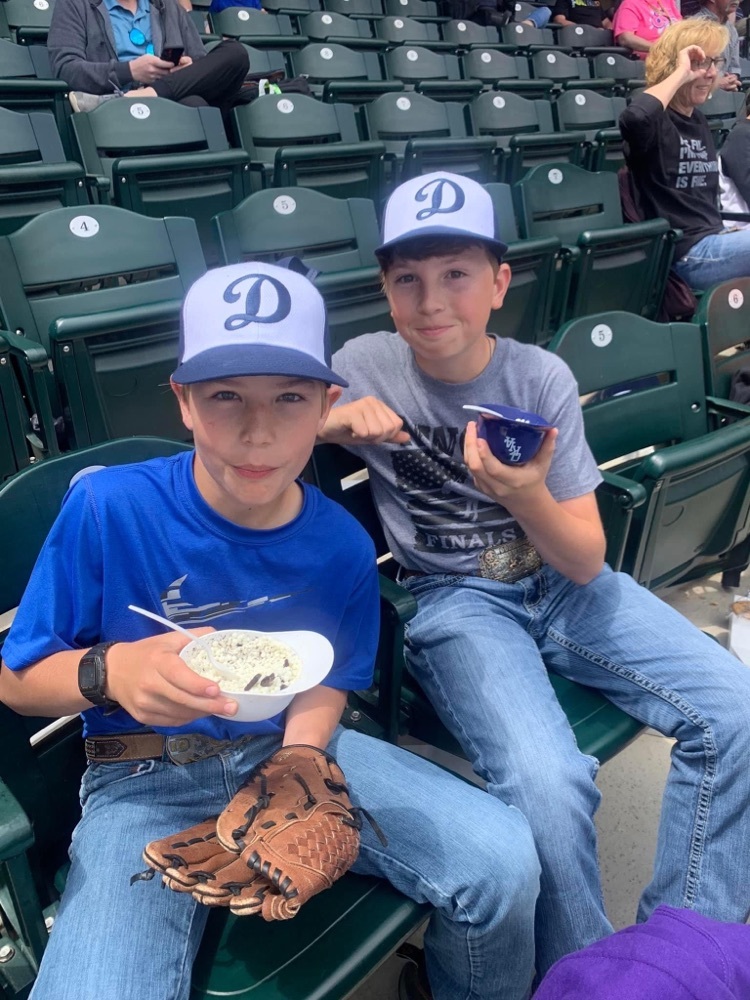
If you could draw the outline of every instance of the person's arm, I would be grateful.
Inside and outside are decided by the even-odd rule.
[[[534,459],[520,467],[506,465],[493,456],[486,441],[477,437],[476,424],[473,420],[466,427],[464,458],[478,489],[506,508],[522,527],[544,561],[574,582],[582,585],[589,582],[604,568],[605,538],[593,492],[564,501],[556,501],[547,487],[546,482],[555,448],[557,430],[548,431],[541,447]]]
[[[624,31],[614,37],[615,43],[620,46],[626,47],[637,52],[648,52],[651,48],[653,43],[639,36],[631,31]]]
[[[557,0],[557,2],[552,10],[552,22],[558,24],[565,26],[570,26],[575,23],[568,18],[571,11],[571,5],[570,0]]]
[[[602,27],[609,30],[613,28],[613,22],[608,16],[604,16],[602,20]]]
[[[575,22],[570,20],[563,15],[554,15],[552,19],[554,23],[559,24],[563,26],[574,26]]]
[[[106,695],[119,704],[141,724],[153,726],[180,726],[209,714],[235,714],[237,703],[221,694],[218,685],[201,677],[187,666],[177,653],[190,641],[177,633],[167,633],[134,642],[115,643],[106,653]],[[80,694],[77,681],[79,662],[87,649],[59,651],[23,669],[11,670],[5,664],[0,671],[0,700],[21,715],[39,715],[53,717],[78,713],[91,708],[92,704]],[[193,630],[196,636],[214,631],[204,628]]]
[[[129,86],[132,82],[128,63],[119,61],[115,58],[100,62],[89,61],[86,54],[87,36],[86,12],[88,5],[68,0],[60,0],[54,5],[47,44],[52,71],[55,77],[63,79],[71,89],[97,94],[113,93],[115,86],[122,88]]]
[[[286,712],[286,717],[283,746],[304,744],[325,749],[329,742],[345,708],[348,692],[321,685],[296,695]]]

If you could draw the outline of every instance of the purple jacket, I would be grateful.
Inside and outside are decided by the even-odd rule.
[[[732,923],[721,923],[691,911],[659,906],[646,923],[627,928],[580,951],[562,958],[549,971],[534,996],[534,1000],[750,1000],[750,926]]]

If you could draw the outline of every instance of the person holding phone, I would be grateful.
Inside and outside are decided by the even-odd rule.
[[[74,111],[91,111],[105,100],[117,97],[144,99],[159,97],[194,106],[209,104],[227,111],[234,103],[249,69],[246,49],[236,41],[225,40],[206,53],[197,30],[178,0],[103,0],[95,5],[87,0],[56,0],[48,40],[48,47],[53,73],[71,87],[69,98]]]

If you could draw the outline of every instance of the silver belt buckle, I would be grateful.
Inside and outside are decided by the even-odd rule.
[[[541,557],[536,549],[527,538],[523,538],[489,547],[481,553],[479,563],[479,573],[480,577],[500,582],[513,584],[539,570],[543,564]]]
[[[232,741],[226,740],[219,740],[200,734],[192,734],[188,735],[175,735],[167,737],[165,745],[167,755],[174,764],[183,765],[196,762],[216,755],[231,745]]]

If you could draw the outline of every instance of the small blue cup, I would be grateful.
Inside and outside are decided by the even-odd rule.
[[[463,409],[477,412],[477,435],[486,441],[493,455],[506,465],[523,465],[533,459],[541,446],[545,433],[553,428],[543,418],[536,414],[500,404],[465,404]]]

